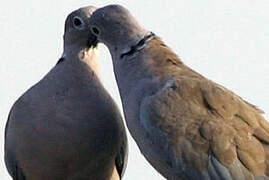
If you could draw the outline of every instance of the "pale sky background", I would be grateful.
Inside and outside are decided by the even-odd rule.
[[[224,0],[220,1],[206,0],[199,1],[195,0],[170,0],[165,1],[151,0],[127,0],[123,1],[95,0],[60,0],[52,1],[30,0],[26,1],[10,0],[0,0],[0,128],[0,180],[10,180],[3,161],[4,128],[10,108],[17,98],[30,87],[40,80],[55,64],[62,53],[64,22],[67,15],[72,11],[82,6],[93,5],[99,7],[114,3],[121,4],[128,8],[143,25],[161,37],[182,59],[186,64],[207,77],[225,86],[265,111],[268,120],[269,105],[269,0]],[[129,137],[129,161],[124,180],[149,180],[162,180],[163,178],[146,162],[133,140]],[[105,46],[100,45],[100,58],[102,76],[106,87],[120,106],[120,100],[115,82],[109,53]]]

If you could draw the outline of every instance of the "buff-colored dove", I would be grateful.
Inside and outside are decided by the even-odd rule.
[[[257,108],[222,86],[208,79],[186,66],[172,50],[157,36],[140,25],[127,9],[118,5],[110,5],[99,9],[92,14],[90,21],[91,30],[96,36],[98,41],[104,43],[108,48],[112,56],[115,74],[121,97],[128,128],[143,154],[153,167],[166,178],[172,180],[232,180],[269,179],[269,125],[262,115],[262,111]]]
[[[93,6],[77,9],[67,17],[65,24],[64,45],[64,51],[63,56],[56,65],[44,78],[31,88],[18,99],[11,109],[6,127],[5,138],[5,160],[8,171],[14,180],[116,180],[121,179],[125,169],[127,157],[127,141],[123,121],[119,111],[116,105],[99,80],[98,67],[97,45],[95,37],[91,35],[87,25],[92,12],[96,10]]]

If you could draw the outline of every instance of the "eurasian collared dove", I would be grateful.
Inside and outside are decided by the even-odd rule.
[[[169,49],[159,37],[147,30],[137,22],[127,9],[118,5],[110,5],[99,9],[92,14],[90,21],[91,30],[96,36],[98,41],[103,43],[108,47],[113,60],[114,70],[122,101],[128,128],[143,154],[153,167],[166,178],[172,180],[180,179],[197,180],[228,180],[269,179],[269,125],[262,115],[262,111],[245,101],[234,93],[197,73],[185,65],[174,52]]]
[[[95,9],[94,7],[90,6],[76,10],[67,17],[65,24],[64,43],[64,51],[63,56],[52,70],[39,82],[31,88],[18,99],[11,109],[6,127],[5,138],[5,161],[8,171],[13,178],[17,180],[111,180],[121,179],[125,169],[127,161],[127,143],[126,134],[122,118],[116,105],[101,83],[98,76],[98,59],[95,38],[91,35],[87,25],[90,16]]]

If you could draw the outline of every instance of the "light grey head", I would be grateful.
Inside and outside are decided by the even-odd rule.
[[[108,47],[112,56],[116,57],[129,51],[130,51],[131,47],[135,45],[143,38],[149,33],[144,27],[137,22],[137,21],[127,9],[122,6],[118,5],[110,5],[100,8],[94,12],[90,19],[89,25],[93,34],[97,37],[98,42],[102,42]]]
[[[91,16],[93,13],[97,8],[96,8],[92,6],[87,6],[74,11],[68,15],[65,22],[64,41],[64,53],[78,53],[80,50],[92,47],[96,47],[97,43],[96,38],[96,36],[92,35],[90,30],[89,27],[89,20]]]

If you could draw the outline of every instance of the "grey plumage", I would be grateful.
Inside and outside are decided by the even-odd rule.
[[[92,33],[96,35],[98,41],[104,43],[108,48],[112,57],[115,75],[121,96],[126,121],[129,130],[143,154],[153,167],[166,178],[172,180],[182,179],[191,180],[228,180],[269,179],[268,165],[269,155],[269,125],[262,115],[262,111],[257,108],[222,86],[208,79],[186,66],[171,49],[167,47],[161,39],[147,30],[140,24],[136,20],[127,9],[119,5],[110,5],[99,9],[93,13],[90,22]]]
[[[6,126],[5,139],[5,161],[8,171],[14,180],[58,180],[62,179],[69,180],[81,180],[85,179],[100,180],[120,179],[123,175],[127,161],[127,140],[123,122],[119,111],[116,105],[108,93],[104,88],[99,78],[97,47],[87,25],[90,16],[96,8],[90,6],[79,9],[73,12],[67,17],[65,25],[64,44],[64,51],[63,56],[58,62],[44,78],[24,93],[15,103],[10,112]]]

